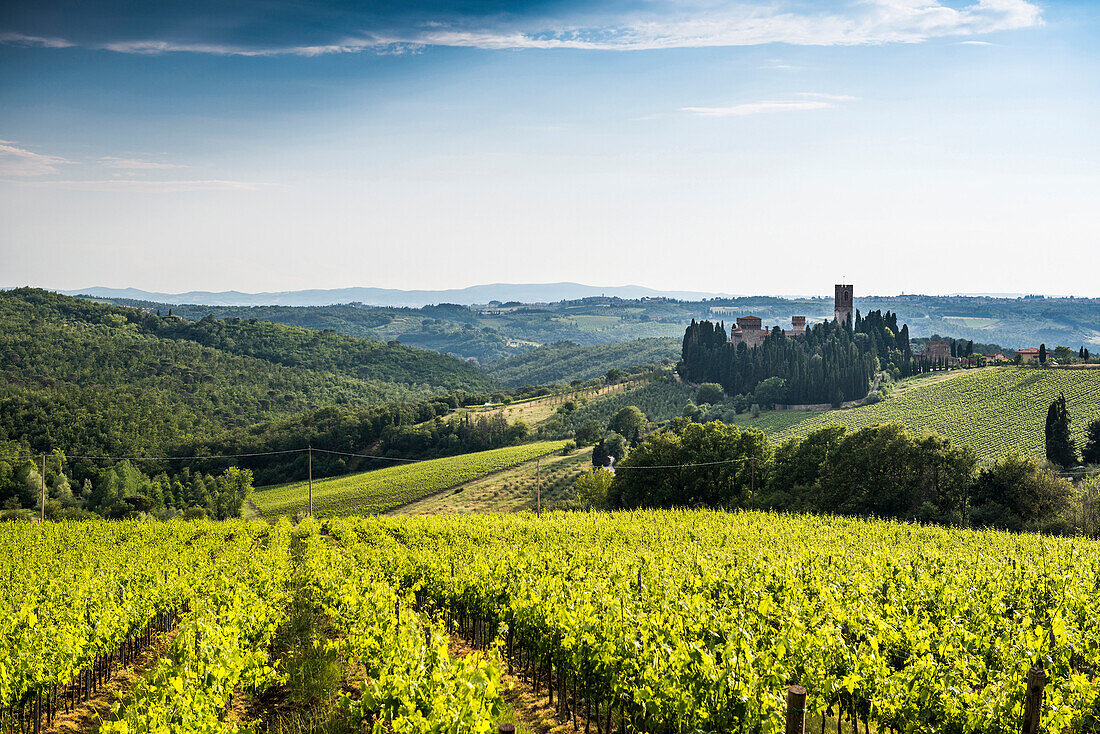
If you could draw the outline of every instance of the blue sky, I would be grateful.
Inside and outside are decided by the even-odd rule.
[[[409,3],[136,3],[92,1],[3,5],[0,19],[0,286],[131,286],[154,290],[273,290],[354,286],[441,288],[488,282],[574,281],[744,293],[826,293],[843,277],[865,293],[1038,292],[1100,296],[1092,265],[1100,240],[1100,10],[1095,3],[1012,0],[873,0],[818,2]]]

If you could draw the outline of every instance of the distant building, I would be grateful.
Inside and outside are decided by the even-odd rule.
[[[750,315],[736,318],[736,325],[731,328],[729,342],[735,344],[743,343],[749,347],[760,346],[772,331],[762,326],[762,318]],[[835,288],[834,311],[835,317],[841,323],[853,323],[853,286],[837,284]],[[784,334],[789,337],[805,337],[807,316],[792,316],[790,329],[784,329]],[[721,313],[736,310],[736,307],[711,307],[712,313]]]
[[[949,342],[941,340],[930,340],[925,342],[925,346],[923,351],[916,356],[929,361],[936,361],[951,365],[961,363],[959,358],[951,356],[950,351]]]
[[[854,285],[849,284],[836,284],[834,287],[834,318],[839,324],[851,323],[854,327],[853,312]]]
[[[736,318],[736,325],[731,330],[729,342],[735,344],[743,343],[749,347],[760,346],[772,331],[763,327],[761,318],[752,315]],[[784,334],[790,337],[803,337],[805,333],[806,316],[793,316],[792,321],[792,329],[784,330]]]
[[[1037,348],[1026,348],[1015,351],[1021,358],[1022,362],[1035,362],[1039,361],[1039,356],[1040,350]]]

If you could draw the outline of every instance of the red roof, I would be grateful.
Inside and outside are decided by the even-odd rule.
[[[1037,348],[1026,348],[1024,349],[1016,350],[1016,353],[1021,354],[1037,354],[1041,351]]]

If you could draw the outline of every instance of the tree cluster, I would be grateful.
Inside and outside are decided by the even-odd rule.
[[[840,426],[829,426],[775,445],[760,431],[715,422],[700,424],[677,420],[667,429],[652,434],[618,463],[607,497],[608,508],[679,507],[749,508],[828,513],[1020,530],[1074,531],[1073,486],[1030,458],[1013,454],[981,467],[971,449],[935,435],[915,436],[900,424],[874,425],[852,431]]]

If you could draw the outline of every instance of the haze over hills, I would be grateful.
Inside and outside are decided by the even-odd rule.
[[[200,291],[173,294],[145,291],[140,289],[96,287],[58,291],[66,295],[87,295],[102,298],[142,300],[173,304],[221,305],[226,306],[243,305],[321,306],[356,302],[369,305],[397,307],[420,307],[431,304],[452,303],[464,305],[514,301],[525,303],[556,302],[603,295],[629,299],[649,297],[664,297],[685,300],[699,300],[728,294],[687,291],[663,291],[636,285],[616,286],[594,286],[568,282],[541,284],[510,284],[504,283],[477,285],[459,289],[429,290],[407,290],[367,287],[252,293],[233,291],[214,292]]]

